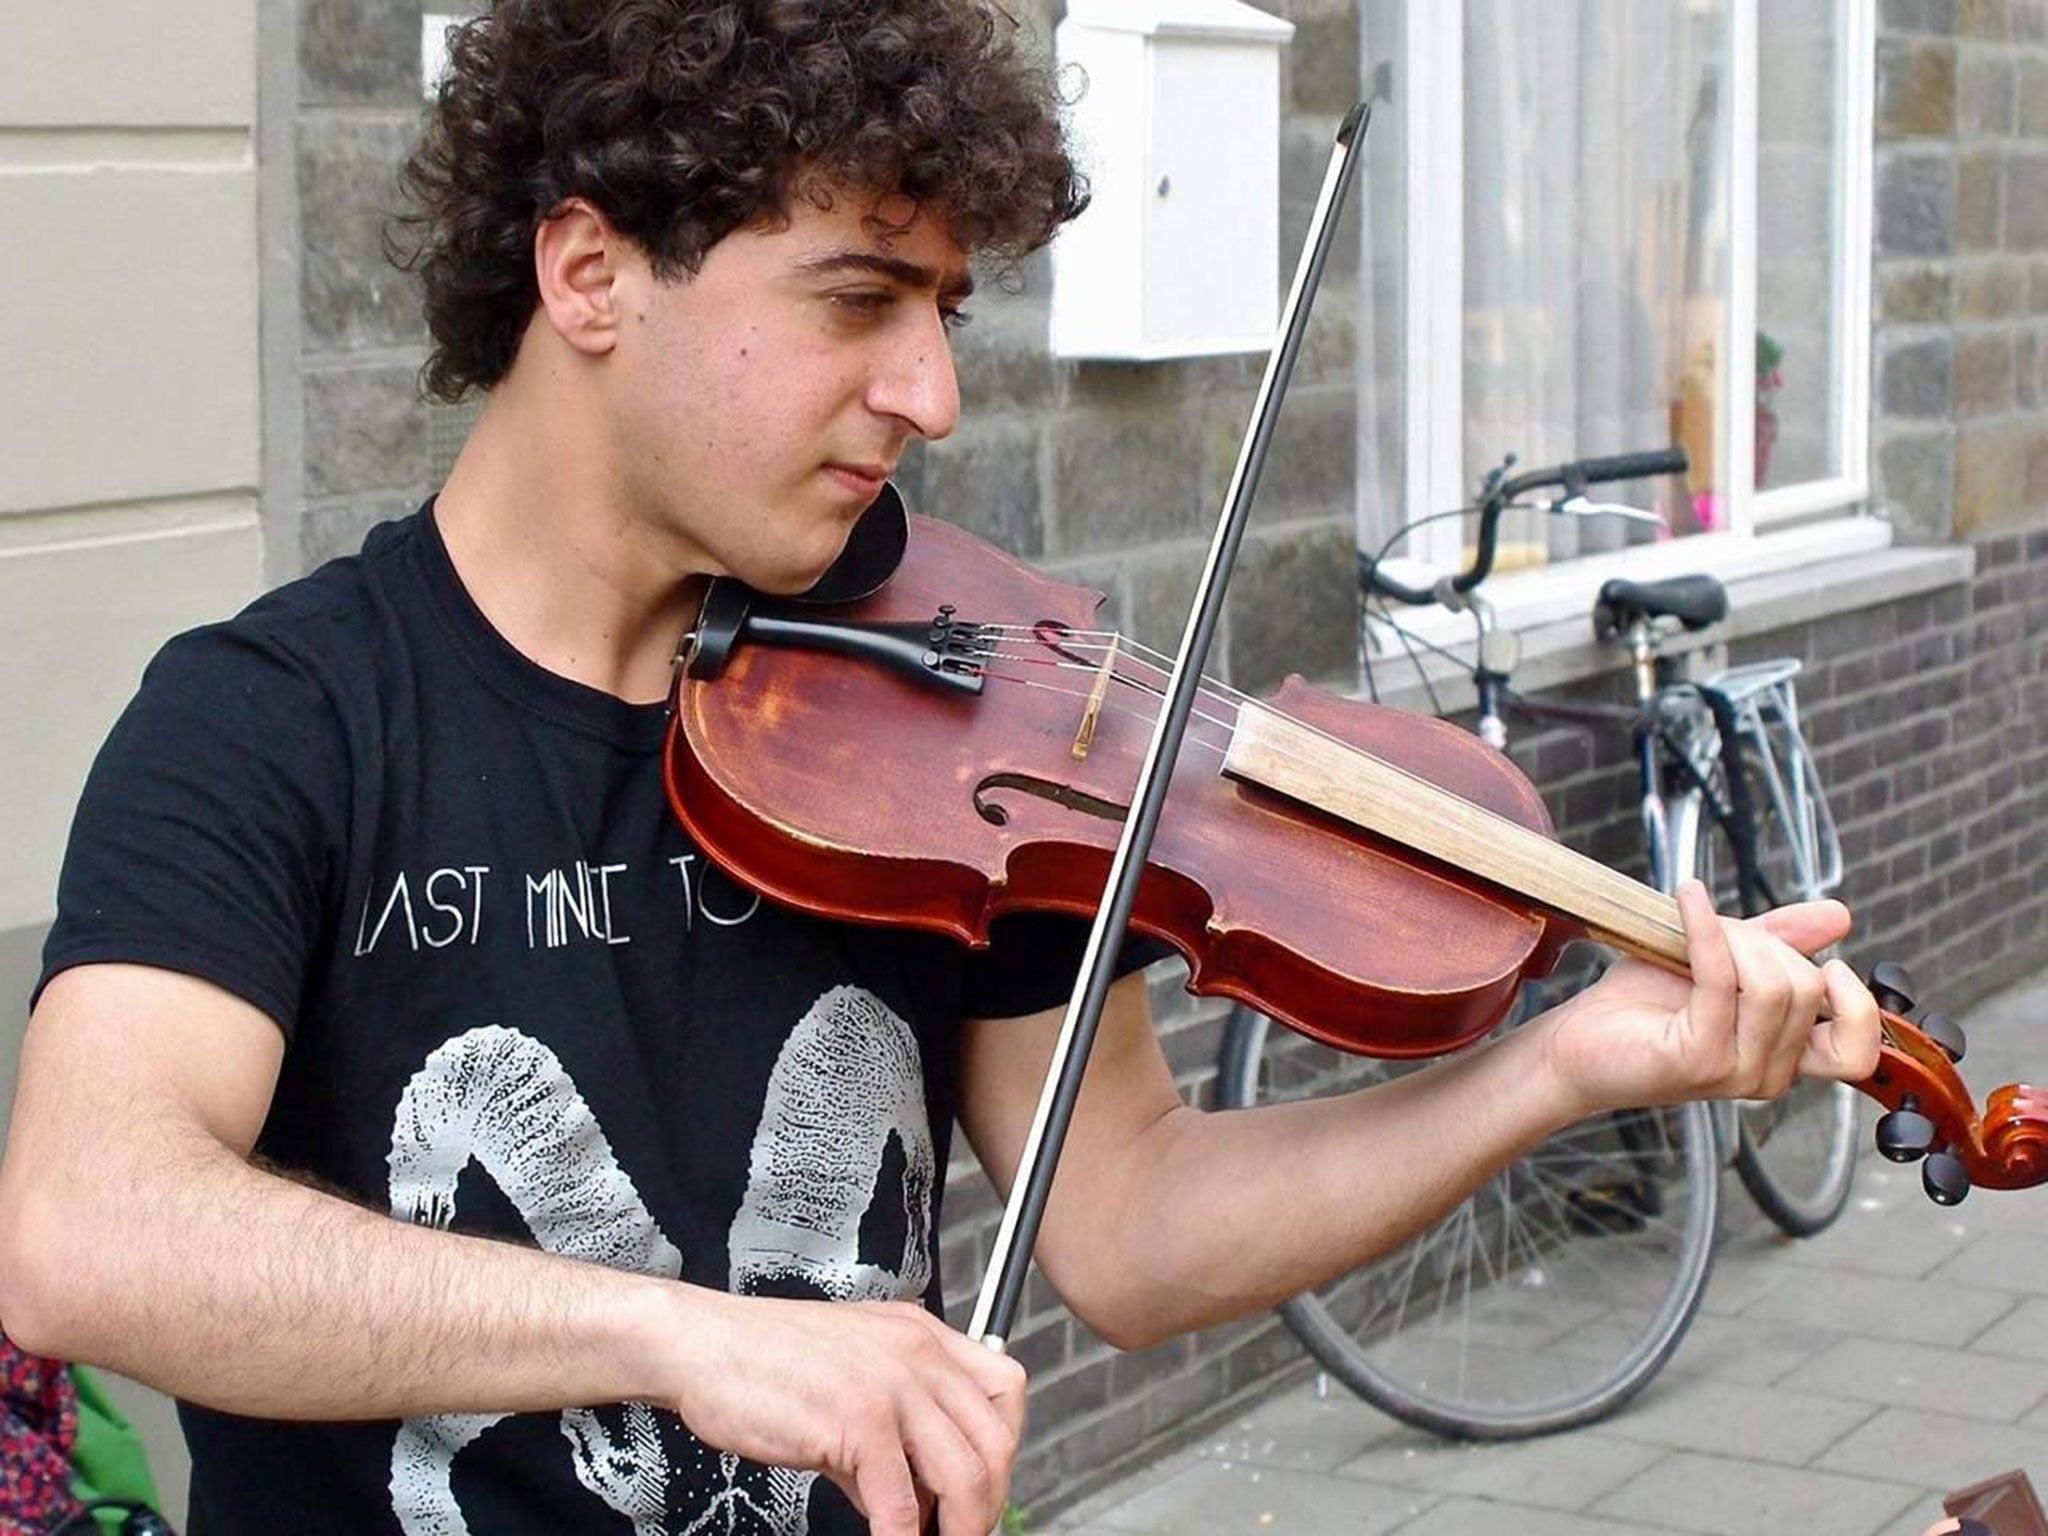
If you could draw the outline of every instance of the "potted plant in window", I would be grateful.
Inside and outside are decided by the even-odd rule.
[[[1782,365],[1785,353],[1782,345],[1766,332],[1758,331],[1756,339],[1755,435],[1754,440],[1754,484],[1760,488],[1766,484],[1770,456],[1779,433],[1779,420],[1772,401],[1784,384]]]

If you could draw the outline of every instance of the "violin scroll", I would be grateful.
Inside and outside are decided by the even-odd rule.
[[[1883,961],[1871,972],[1870,985],[1884,1015],[1878,1071],[1857,1087],[1887,1107],[1875,1130],[1879,1153],[1894,1162],[1922,1161],[1923,1187],[1934,1202],[1948,1207],[1959,1203],[1975,1185],[2004,1189],[2022,1188],[2048,1182],[2048,1090],[2013,1083],[1993,1090],[1981,1115],[1954,1065],[1966,1054],[1964,1032],[1943,1014],[1929,1011],[1916,1023],[1907,1017],[1914,1005],[1915,985],[1903,966]]]

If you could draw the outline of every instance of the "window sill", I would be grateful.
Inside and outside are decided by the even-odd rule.
[[[1666,643],[1665,654],[1676,655],[1966,582],[1975,570],[1971,545],[1892,546],[1890,525],[1874,518],[1850,518],[1740,541],[1727,535],[1695,538],[1505,577],[1488,585],[1499,627],[1517,632],[1522,650],[1512,684],[1524,692],[1538,692],[1626,668],[1627,658],[1619,648],[1594,641],[1589,616],[1600,583],[1617,574],[1640,580],[1707,570],[1728,585],[1730,616],[1702,634],[1681,634]],[[1391,651],[1374,657],[1382,703],[1433,713],[1428,692],[1396,640]],[[1470,661],[1473,647],[1472,617],[1434,608],[1397,615],[1409,631]],[[1444,657],[1425,654],[1425,672],[1444,713],[1469,709],[1474,702],[1470,673]]]

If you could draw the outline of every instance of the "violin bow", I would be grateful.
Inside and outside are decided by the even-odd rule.
[[[1279,341],[1269,358],[1164,697],[1132,794],[1132,803],[1082,957],[1079,982],[1067,1008],[967,1333],[1001,1354],[1015,1321],[1043,1213],[1111,983],[1113,958],[1120,949],[1220,615],[1225,585],[1235,560],[1286,389],[1306,331],[1307,317],[1334,242],[1337,220],[1357,173],[1359,149],[1370,117],[1370,103],[1360,103],[1345,117],[1339,129],[1281,322]]]

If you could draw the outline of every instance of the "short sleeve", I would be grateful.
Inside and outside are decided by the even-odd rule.
[[[344,849],[350,768],[343,729],[327,692],[281,644],[240,621],[183,634],[161,650],[100,752],[84,786],[59,879],[57,909],[35,995],[60,971],[80,964],[118,962],[150,965],[207,978],[261,1008],[291,1036],[313,954],[327,929]]]
[[[1036,1013],[1065,1003],[1074,990],[1090,926],[1082,919],[1047,913],[1014,913],[997,919],[991,926],[989,947],[968,957],[961,1014],[970,1018],[1010,1018]],[[1118,955],[1114,972],[1120,977],[1172,955],[1174,951],[1161,941],[1131,932]]]

